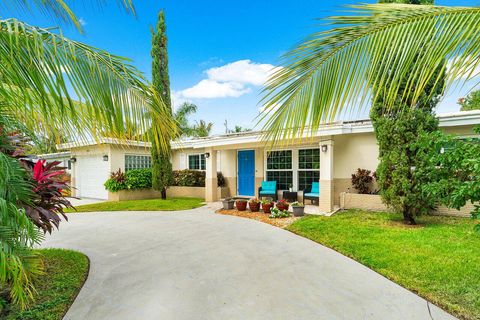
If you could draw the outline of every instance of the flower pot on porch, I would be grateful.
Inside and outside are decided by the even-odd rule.
[[[283,211],[288,210],[289,206],[289,204],[283,199],[281,200],[280,200],[276,203],[276,207],[281,211]]]
[[[253,212],[258,212],[260,209],[260,202],[249,202],[249,209]]]
[[[269,214],[271,213],[271,209],[273,206],[274,205],[273,202],[271,203],[262,203],[262,209],[264,213],[268,213]]]
[[[245,200],[237,200],[236,202],[236,206],[238,211],[245,211],[247,207],[247,201]]]
[[[223,209],[227,210],[231,210],[235,208],[234,207],[235,200],[231,199],[226,199],[222,201],[223,207]]]
[[[304,211],[305,207],[303,206],[292,206],[293,211],[293,215],[297,217],[299,216],[303,216],[304,215]]]

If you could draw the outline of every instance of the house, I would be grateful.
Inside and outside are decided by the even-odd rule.
[[[70,159],[71,159],[71,155],[70,151],[66,151],[62,152],[52,153],[46,154],[42,154],[37,156],[37,159],[34,159],[35,162],[40,159],[44,159],[48,162],[52,162],[56,161],[60,162],[59,167],[64,167],[66,172],[70,174],[71,172],[72,165]]]
[[[217,171],[221,171],[227,183],[229,196],[258,196],[257,191],[263,180],[277,180],[279,199],[285,190],[291,189],[298,191],[298,199],[302,200],[302,190],[311,185],[315,180],[320,182],[319,210],[325,212],[330,212],[340,204],[340,193],[354,191],[351,185],[351,175],[358,167],[374,171],[378,164],[378,148],[370,120],[362,120],[333,123],[324,125],[311,137],[290,141],[275,149],[269,149],[261,139],[261,132],[243,132],[174,142],[172,160],[174,170],[188,169],[195,170],[204,170],[206,174],[206,185],[202,193],[207,201],[219,200],[219,194],[217,190]],[[108,199],[109,195],[103,186],[112,171],[151,167],[151,161],[148,143],[132,141],[120,143],[114,139],[104,139],[98,142],[70,143],[59,145],[59,149],[71,151],[72,175],[72,185],[76,190],[76,196],[103,199]],[[480,110],[439,115],[441,129],[447,133],[463,136],[476,136],[473,130],[474,126],[480,124]]]

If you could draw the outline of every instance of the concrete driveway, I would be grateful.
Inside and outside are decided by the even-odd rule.
[[[182,212],[121,212],[70,214],[69,222],[61,224],[61,230],[48,237],[42,246],[69,248],[81,251],[90,257],[91,267],[88,279],[65,318],[78,320],[127,319],[243,319],[451,319],[455,319],[440,309],[356,262],[320,245],[278,228],[243,218],[214,214],[212,209],[206,207]]]

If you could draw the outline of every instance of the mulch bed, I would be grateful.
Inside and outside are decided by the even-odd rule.
[[[247,218],[255,220],[272,225],[277,227],[284,228],[288,227],[292,223],[301,218],[292,216],[287,218],[277,218],[275,219],[269,218],[269,214],[263,213],[262,211],[258,212],[252,212],[248,210],[244,211],[239,211],[235,209],[229,210],[220,209],[215,212],[219,214],[230,215]]]

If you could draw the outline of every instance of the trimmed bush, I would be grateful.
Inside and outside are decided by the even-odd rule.
[[[106,190],[113,192],[117,192],[121,190],[130,190],[150,188],[152,187],[152,168],[142,169],[131,170],[126,173],[120,171],[112,172],[110,177],[104,184]],[[205,187],[205,171],[191,170],[174,170],[173,175],[172,186],[199,187]],[[217,176],[217,183],[219,187],[223,187],[227,184],[222,173],[218,171]]]

